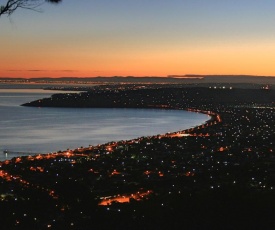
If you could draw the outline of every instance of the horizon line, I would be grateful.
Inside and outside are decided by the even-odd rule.
[[[257,75],[239,74],[241,75],[235,74],[181,74],[170,74],[172,75],[162,76],[151,76],[153,75],[145,76],[134,76],[130,75],[124,76],[119,75],[107,76],[97,76],[85,77],[81,77],[77,76],[77,77],[72,76],[54,77],[0,77],[0,79],[27,79],[25,80],[32,79],[62,79],[67,78],[72,79],[70,78],[83,79],[102,78],[165,78],[186,79],[202,79],[206,77],[260,77],[271,78],[275,77],[275,76],[269,75]]]

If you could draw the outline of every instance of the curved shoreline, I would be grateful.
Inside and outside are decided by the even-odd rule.
[[[128,140],[116,141],[112,141],[105,143],[97,145],[89,145],[89,147],[83,147],[75,149],[69,149],[52,153],[44,153],[32,155],[24,156],[18,156],[14,157],[9,160],[0,161],[0,166],[3,164],[8,164],[15,160],[20,162],[22,157],[26,157],[30,160],[39,159],[45,159],[54,158],[60,156],[70,157],[73,156],[87,156],[91,153],[83,153],[91,151],[97,147],[106,147],[107,150],[112,151],[113,147],[117,147],[123,145],[130,145],[134,143],[139,143],[140,140],[147,138],[147,139],[158,138],[158,139],[165,138],[171,138],[189,136],[209,136],[209,133],[203,134],[197,134],[195,131],[203,129],[207,127],[215,125],[222,121],[219,114],[214,112],[191,108],[188,108],[184,111],[194,112],[204,114],[212,117],[204,123],[188,129],[169,132],[163,134],[148,136],[139,137],[132,139]],[[178,110],[184,110],[179,108],[163,108],[165,109]],[[149,109],[163,109],[158,107],[152,107]],[[138,109],[140,108],[135,108]]]

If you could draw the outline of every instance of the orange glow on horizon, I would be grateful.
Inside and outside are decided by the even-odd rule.
[[[275,76],[275,72],[273,60],[275,59],[275,52],[270,52],[270,50],[275,50],[275,43],[269,43],[261,45],[255,43],[237,44],[217,45],[206,45],[199,47],[192,46],[186,47],[182,45],[178,47],[169,46],[161,47],[156,46],[150,49],[140,51],[137,46],[131,50],[123,49],[114,53],[106,53],[102,54],[83,52],[76,50],[61,50],[54,52],[43,50],[39,52],[30,52],[22,50],[14,57],[4,58],[0,65],[0,77],[22,77],[26,78],[43,77],[50,77],[54,78],[61,77],[86,77],[109,76],[161,76],[165,77],[172,74],[179,75],[190,74],[213,75],[240,75]],[[5,47],[2,52],[8,52]]]

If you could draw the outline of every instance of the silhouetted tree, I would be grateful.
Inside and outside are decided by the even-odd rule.
[[[63,0],[7,0],[5,5],[0,5],[0,16],[6,14],[6,15],[10,15],[16,10],[19,8],[27,9],[31,10],[40,11],[40,10],[38,7],[42,5],[44,2],[55,3],[59,3]]]

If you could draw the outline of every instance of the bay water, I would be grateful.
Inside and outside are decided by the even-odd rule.
[[[0,161],[6,160],[19,155],[30,155],[40,153],[46,153],[69,149],[75,149],[82,146],[87,147],[91,145],[103,144],[107,142],[132,139],[143,136],[149,136],[186,129],[203,123],[210,118],[206,114],[195,113],[179,110],[142,109],[82,108],[46,108],[26,107],[20,106],[21,104],[38,99],[48,97],[55,93],[66,93],[63,91],[55,91],[45,90],[38,88],[15,88],[0,85]],[[12,153],[10,154],[4,154],[5,149]]]

